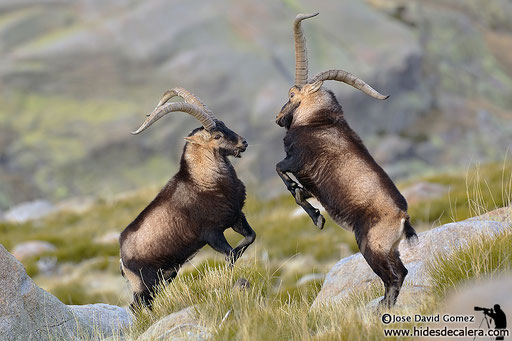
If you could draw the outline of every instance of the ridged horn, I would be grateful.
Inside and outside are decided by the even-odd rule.
[[[303,85],[307,83],[308,75],[308,62],[306,44],[305,38],[303,32],[301,25],[301,21],[305,19],[311,18],[316,16],[320,13],[316,13],[314,14],[298,14],[294,21],[294,30],[295,52],[295,85]]]
[[[215,121],[200,107],[196,105],[184,102],[174,102],[165,104],[156,108],[144,122],[136,131],[131,133],[135,135],[138,134],[146,129],[155,122],[162,117],[169,113],[178,111],[185,112],[191,115],[197,119],[207,131],[211,131],[216,125]]]
[[[172,98],[177,96],[181,97],[188,103],[193,104],[199,107],[215,121],[219,121],[213,113],[200,98],[189,91],[181,87],[176,87],[165,91],[162,97],[157,105],[154,110],[168,102]]]
[[[369,85],[359,78],[352,74],[348,72],[341,70],[330,70],[319,73],[307,82],[309,83],[313,83],[320,80],[324,81],[327,80],[334,80],[342,82],[350,85],[374,98],[383,100],[387,99],[390,95],[383,95],[374,89]]]

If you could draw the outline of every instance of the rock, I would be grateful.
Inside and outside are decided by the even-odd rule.
[[[410,245],[405,241],[401,242],[399,247],[402,261],[409,271],[404,284],[414,289],[426,290],[431,284],[424,264],[438,256],[447,256],[454,250],[465,245],[476,236],[483,234],[490,235],[498,233],[510,227],[512,212],[512,208],[508,207],[484,215],[459,222],[446,224],[428,231],[418,234],[418,241]],[[381,283],[380,278],[373,272],[360,253],[358,253],[341,260],[329,271],[324,282],[321,290],[313,303],[313,307],[319,305],[338,301],[348,297],[354,289],[364,290],[374,284]],[[497,217],[498,221],[492,220],[493,217]]]
[[[130,319],[126,310],[120,307],[98,304],[79,306],[68,306],[62,303],[54,296],[37,286],[27,274],[22,264],[18,261],[0,245],[0,303],[0,340],[34,340],[91,338],[100,336],[107,337],[121,333],[121,327],[130,324]]]
[[[72,198],[64,200],[59,202],[55,205],[57,210],[71,212],[80,214],[85,212],[93,206],[96,201],[96,199],[92,197],[75,197],[77,198]]]
[[[211,338],[212,335],[209,330],[199,324],[196,314],[196,308],[192,306],[166,316],[159,320],[143,333],[136,341],[163,340],[177,340],[182,339],[203,340]]]
[[[419,287],[410,286],[406,284],[403,286],[399,296],[397,297],[396,305],[402,307],[406,307],[412,310],[417,307],[421,307],[421,305],[425,303],[426,297],[427,294],[423,288]],[[369,302],[366,306],[367,309],[372,310],[376,310],[381,308],[380,302],[385,296],[381,296]]]
[[[234,288],[243,289],[250,289],[251,285],[249,281],[247,279],[243,278],[240,278],[235,282],[234,287]]]
[[[4,215],[4,219],[9,222],[18,223],[23,223],[32,220],[41,218],[55,211],[55,207],[51,203],[45,200],[34,200],[36,201],[25,202],[17,205],[13,207],[6,211]]]
[[[324,279],[324,274],[314,273],[310,273],[312,274],[307,274],[303,276],[296,282],[296,286],[299,287],[314,281],[320,280]]]
[[[458,287],[456,292],[448,293],[445,302],[445,306],[442,311],[451,315],[475,315],[474,323],[453,324],[454,328],[467,326],[470,328],[477,328],[484,317],[483,311],[475,311],[474,307],[492,308],[496,304],[500,304],[500,309],[504,311],[508,318],[512,312],[512,296],[508,294],[512,285],[512,274],[508,273],[503,273],[494,275],[490,278],[473,280]],[[482,325],[486,328],[484,321]]]
[[[51,252],[56,250],[56,247],[52,244],[48,242],[44,241],[40,241],[34,240],[36,241],[27,241],[16,245],[11,252],[16,259],[21,260],[31,257],[39,255],[46,252]]]
[[[36,264],[38,269],[39,274],[45,275],[47,276],[53,274],[54,274],[57,269],[57,257],[42,257],[42,258],[38,260]]]
[[[438,184],[426,182],[418,182],[406,188],[401,191],[402,194],[406,199],[409,205],[411,205],[421,201],[430,200],[438,198],[442,196],[449,191],[449,187]]]
[[[119,232],[111,231],[112,232],[108,232],[100,237],[96,238],[95,241],[96,243],[103,244],[116,244],[119,242],[119,238],[120,234]]]
[[[482,215],[468,219],[468,221],[477,220],[475,221],[484,220],[490,220],[500,222],[510,223],[511,221],[511,207],[503,207],[498,209],[485,213]]]
[[[127,326],[132,321],[127,309],[118,306],[100,303],[95,304],[79,305],[72,305],[66,306],[71,309],[75,319],[80,325],[80,328],[83,329],[94,332],[94,334],[107,335],[111,334],[116,331],[119,333],[123,327]]]

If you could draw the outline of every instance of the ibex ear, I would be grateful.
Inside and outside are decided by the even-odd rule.
[[[306,94],[310,94],[315,92],[319,90],[323,84],[323,83],[322,79],[311,84],[308,84],[304,86],[303,91],[305,91]]]

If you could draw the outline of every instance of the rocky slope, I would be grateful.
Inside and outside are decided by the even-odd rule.
[[[466,166],[467,162],[503,158],[512,136],[510,101],[512,90],[512,63],[507,52],[512,48],[511,7],[507,1],[344,1],[318,1],[313,4],[305,1],[187,1],[59,1],[1,0],[0,9],[0,209],[18,202],[44,197],[55,200],[72,195],[107,194],[153,182],[162,183],[175,168],[183,144],[181,137],[198,124],[184,115],[175,115],[138,138],[127,134],[138,125],[165,89],[178,85],[191,89],[235,130],[247,138],[251,146],[236,166],[247,184],[256,184],[260,194],[271,195],[283,189],[274,173],[274,165],[283,155],[281,144],[283,133],[272,121],[285,99],[292,81],[293,61],[292,20],[297,12],[319,11],[321,15],[305,25],[312,74],[328,68],[344,68],[362,77],[382,91],[392,95],[386,102],[376,101],[346,86],[330,83],[325,85],[335,91],[346,111],[348,120],[363,137],[377,158],[395,178],[453,166]]]
[[[512,207],[505,207],[477,217],[458,222],[446,224],[418,234],[418,242],[409,244],[405,241],[402,241],[399,248],[402,260],[409,272],[406,278],[403,290],[399,297],[398,305],[405,296],[409,299],[413,296],[417,300],[422,300],[424,294],[428,294],[431,282],[428,272],[427,265],[437,257],[445,257],[449,255],[455,250],[465,246],[470,241],[482,235],[493,235],[512,227]],[[320,291],[313,304],[314,307],[346,299],[355,289],[364,290],[381,282],[377,275],[373,272],[364,259],[360,252],[349,257],[340,260],[328,273]]]
[[[118,337],[123,332],[122,328],[130,324],[130,316],[126,310],[115,305],[95,304],[76,306],[65,305],[52,295],[37,286],[27,274],[22,265],[0,245],[0,273],[4,274],[0,279],[0,340],[50,339],[55,338],[74,339],[82,337],[108,337],[112,335]],[[404,262],[409,271],[405,286],[397,304],[414,304],[414,300],[423,300],[428,291],[430,284],[426,264],[435,257],[443,257],[481,235],[491,235],[512,227],[512,212],[510,207],[505,207],[474,218],[455,223],[446,224],[419,234],[419,241],[413,245],[402,244],[400,248]],[[357,254],[340,260],[329,272],[321,289],[312,306],[317,307],[339,301],[348,298],[354,289],[363,291],[375,284],[380,284],[377,276],[373,273],[360,254]],[[205,327],[193,307],[189,308],[159,319],[140,336],[140,340],[147,340],[162,337],[192,335],[202,338],[210,337],[212,331]],[[455,309],[460,306],[460,298],[454,297],[448,308]],[[510,304],[503,301],[504,306]]]
[[[98,337],[106,337],[120,334],[122,328],[130,323],[130,317],[124,308],[105,304],[96,304],[77,306],[68,306],[59,301],[56,297],[43,290],[34,283],[20,263],[0,245],[0,291],[0,340],[37,340],[74,339]]]

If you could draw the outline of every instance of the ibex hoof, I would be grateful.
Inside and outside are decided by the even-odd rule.
[[[322,230],[324,227],[325,221],[325,217],[324,219],[323,215],[319,214],[319,212],[317,209],[316,211],[318,215],[318,216],[316,220],[315,224],[318,228]]]

